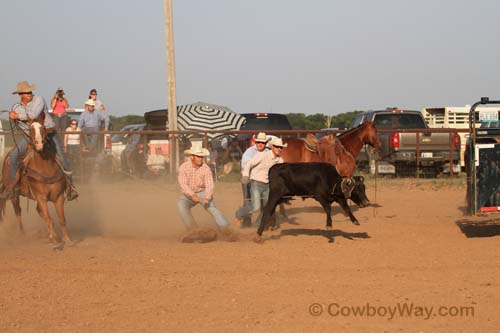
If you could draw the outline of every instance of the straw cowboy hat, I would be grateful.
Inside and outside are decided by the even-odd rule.
[[[85,105],[94,106],[95,106],[95,104],[94,100],[90,99],[89,99],[85,102]]]
[[[192,149],[185,150],[184,153],[186,155],[192,155],[204,157],[210,155],[210,153],[207,149],[203,148],[190,148]]]
[[[16,91],[12,92],[12,94],[26,93],[31,92],[36,88],[35,84],[29,85],[30,84],[26,81],[21,81],[23,82],[19,82],[16,86]]]
[[[261,142],[266,143],[271,139],[267,137],[266,133],[262,132],[259,132],[255,138],[255,142]]]
[[[272,146],[280,147],[284,148],[287,147],[287,144],[283,142],[281,138],[273,138],[275,139],[271,140],[269,144]]]

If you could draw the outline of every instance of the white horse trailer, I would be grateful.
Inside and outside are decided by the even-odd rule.
[[[469,112],[471,107],[469,104],[462,107],[427,107],[422,109],[423,115],[427,123],[430,128],[444,128],[467,129],[469,128]],[[469,133],[463,132],[459,133],[461,141],[460,162],[461,167],[464,168],[465,166],[464,154]],[[500,112],[500,107],[490,107],[482,106],[476,108],[476,113],[482,113],[491,115],[492,118],[497,117]],[[479,127],[481,124],[477,122],[476,127]]]

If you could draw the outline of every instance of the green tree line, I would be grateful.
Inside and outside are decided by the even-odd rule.
[[[300,130],[316,130],[324,128],[337,128],[341,129],[348,128],[352,123],[354,119],[361,111],[353,111],[331,116],[326,115],[318,113],[310,115],[306,115],[303,113],[292,113],[286,114],[288,119],[290,122],[293,129]]]

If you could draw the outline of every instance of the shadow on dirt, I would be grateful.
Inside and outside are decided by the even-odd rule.
[[[280,234],[272,237],[278,239],[282,237],[289,236],[299,236],[303,235],[310,236],[321,236],[327,238],[329,243],[333,243],[336,236],[337,237],[342,237],[347,239],[352,240],[356,238],[360,238],[365,239],[371,237],[365,232],[359,232],[355,233],[345,232],[341,230],[335,230],[313,229],[289,229],[285,230],[281,230]]]
[[[500,235],[500,218],[492,218],[494,219],[483,220],[479,221],[479,220],[464,219],[456,221],[456,224],[460,229],[466,236],[467,238],[482,237],[491,237]]]

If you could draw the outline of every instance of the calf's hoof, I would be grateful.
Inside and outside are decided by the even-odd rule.
[[[264,241],[262,237],[263,236],[261,236],[257,234],[254,238],[253,241],[256,243],[262,244]]]
[[[360,225],[359,221],[358,220],[354,220],[353,222],[352,220],[352,224],[356,225]]]

